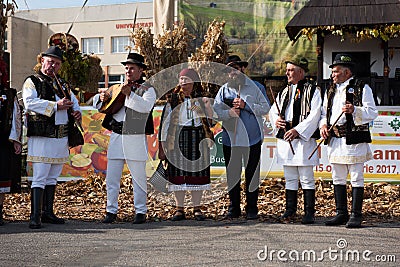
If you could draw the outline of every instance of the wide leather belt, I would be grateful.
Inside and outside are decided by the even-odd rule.
[[[337,125],[333,127],[332,128],[330,135],[331,133],[331,136],[338,138],[341,138],[346,136],[346,125]]]
[[[63,124],[65,125],[55,125],[55,138],[62,138],[68,136],[68,124]]]

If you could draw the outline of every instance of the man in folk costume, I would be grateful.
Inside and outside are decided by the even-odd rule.
[[[371,88],[362,81],[353,77],[354,68],[356,64],[351,56],[346,54],[337,54],[330,68],[333,70],[331,75],[333,82],[332,86],[328,89],[324,98],[323,107],[321,115],[320,128],[321,136],[325,139],[328,146],[327,152],[329,161],[332,166],[332,175],[337,214],[334,218],[325,222],[326,226],[346,224],[346,228],[356,228],[361,227],[362,217],[362,207],[364,188],[364,180],[363,171],[364,163],[372,158],[372,154],[368,144],[371,140],[369,125],[378,115]],[[352,187],[352,209],[350,218],[349,218],[347,206],[347,199],[346,182],[348,174],[350,175],[350,180]],[[337,121],[329,133],[329,129],[337,119]]]
[[[304,200],[304,208],[305,214],[302,219],[302,224],[310,224],[314,223],[315,206],[315,184],[313,167],[319,163],[318,156],[315,154],[310,160],[308,157],[316,146],[316,138],[319,138],[318,124],[320,117],[320,108],[322,104],[321,94],[319,88],[305,80],[305,75],[308,71],[308,63],[307,59],[297,55],[293,60],[286,61],[286,75],[289,83],[278,95],[270,111],[270,119],[273,126],[277,132],[277,163],[283,166],[286,183],[285,185],[286,209],[281,219],[286,222],[291,220],[295,216],[297,209],[297,198],[299,183],[299,179],[303,190]]]
[[[17,93],[15,89],[9,88],[7,69],[6,63],[0,58],[0,225],[4,225],[3,216],[3,204],[6,193],[20,193],[21,189],[21,153],[22,147],[21,143],[22,133],[22,123],[21,110],[17,98]]]
[[[297,193],[300,181],[304,197],[304,208],[305,214],[301,222],[304,224],[309,224],[314,223],[315,205],[315,183],[313,166],[319,163],[318,156],[314,155],[310,160],[308,157],[317,145],[315,139],[319,137],[318,124],[321,113],[320,109],[322,104],[321,94],[319,88],[305,80],[305,75],[308,71],[308,63],[307,59],[297,55],[293,60],[286,61],[286,74],[289,85],[284,88],[278,95],[275,102],[272,106],[270,113],[271,122],[277,133],[277,163],[283,166],[283,170],[286,182],[286,188],[285,192],[286,200],[286,211],[280,218],[286,222],[291,220],[296,215],[297,207]]]
[[[69,160],[68,123],[73,119],[80,121],[81,115],[79,103],[74,94],[70,93],[70,99],[63,94],[68,85],[56,77],[63,60],[63,52],[58,46],[51,46],[41,57],[41,68],[37,74],[29,76],[24,82],[22,92],[24,105],[27,112],[27,124],[28,150],[27,161],[32,162],[33,174],[31,189],[31,214],[29,228],[41,228],[41,222],[57,224],[63,224],[65,220],[54,215],[53,210],[54,197],[57,180],[62,171],[63,164]],[[42,205],[43,199],[43,211],[41,215]],[[59,85],[63,85],[61,89]]]
[[[257,204],[258,200],[260,169],[260,163],[261,147],[263,140],[263,127],[262,116],[268,113],[270,107],[266,96],[258,86],[243,73],[249,62],[241,60],[239,56],[235,55],[230,55],[226,62],[229,81],[220,88],[215,98],[214,105],[214,109],[222,123],[223,129],[222,136],[223,150],[227,174],[227,178],[230,203],[226,219],[238,218],[241,214],[241,210],[240,206],[241,200],[241,189],[240,185],[241,181],[242,165],[245,167],[246,213],[246,219],[251,220],[258,219],[258,208]]]
[[[113,110],[105,111],[106,115],[102,126],[112,131],[108,148],[107,156],[108,160],[106,177],[107,199],[106,215],[102,223],[111,223],[115,221],[117,217],[118,205],[118,197],[120,189],[120,181],[125,161],[131,173],[134,190],[134,204],[136,213],[133,223],[138,224],[146,222],[147,204],[147,181],[145,169],[148,156],[147,149],[147,142],[145,133],[150,133],[154,131],[151,113],[153,107],[156,100],[156,94],[154,88],[145,85],[142,78],[143,72],[147,67],[144,63],[144,57],[136,53],[129,53],[126,61],[121,62],[125,67],[125,75],[126,79],[125,84],[115,85],[107,89],[99,89],[99,93],[94,98],[94,107],[100,109],[110,103]],[[111,102],[114,99],[120,99]]]

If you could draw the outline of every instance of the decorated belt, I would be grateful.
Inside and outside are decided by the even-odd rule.
[[[62,138],[68,136],[68,124],[63,124],[65,125],[55,125],[55,138]]]
[[[346,125],[337,125],[333,127],[332,128],[330,135],[331,133],[331,136],[338,138],[341,138],[346,136]]]

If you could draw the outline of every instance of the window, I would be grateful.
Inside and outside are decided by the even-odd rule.
[[[124,80],[125,75],[123,74],[119,75],[110,75],[108,78],[108,87],[109,87],[116,84],[121,84],[125,81]],[[98,84],[98,87],[101,88],[105,88],[105,77],[104,74]]]
[[[104,52],[104,39],[102,38],[83,38],[82,41],[82,53],[85,54],[92,54],[90,53],[99,54],[103,54]]]
[[[122,36],[118,37],[112,37],[112,45],[111,52],[114,53],[125,53],[127,52],[126,47],[128,46],[132,46],[132,42],[131,42],[129,37],[127,36]]]
[[[6,31],[4,35],[4,50],[6,51],[8,48],[8,32]]]

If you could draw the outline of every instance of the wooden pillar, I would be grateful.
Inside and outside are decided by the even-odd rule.
[[[109,76],[109,66],[107,65],[105,66],[104,67],[104,73],[105,77],[104,80],[105,84],[105,88],[108,88]]]
[[[390,105],[390,99],[389,80],[389,72],[390,72],[388,60],[388,41],[386,41],[382,40],[383,54],[383,61],[384,65],[383,74],[383,82],[384,80],[383,89],[383,94],[382,105]]]
[[[317,84],[320,85],[322,84],[323,80],[323,54],[324,38],[321,33],[321,31],[318,31],[317,34],[317,45],[316,49],[317,57]]]

